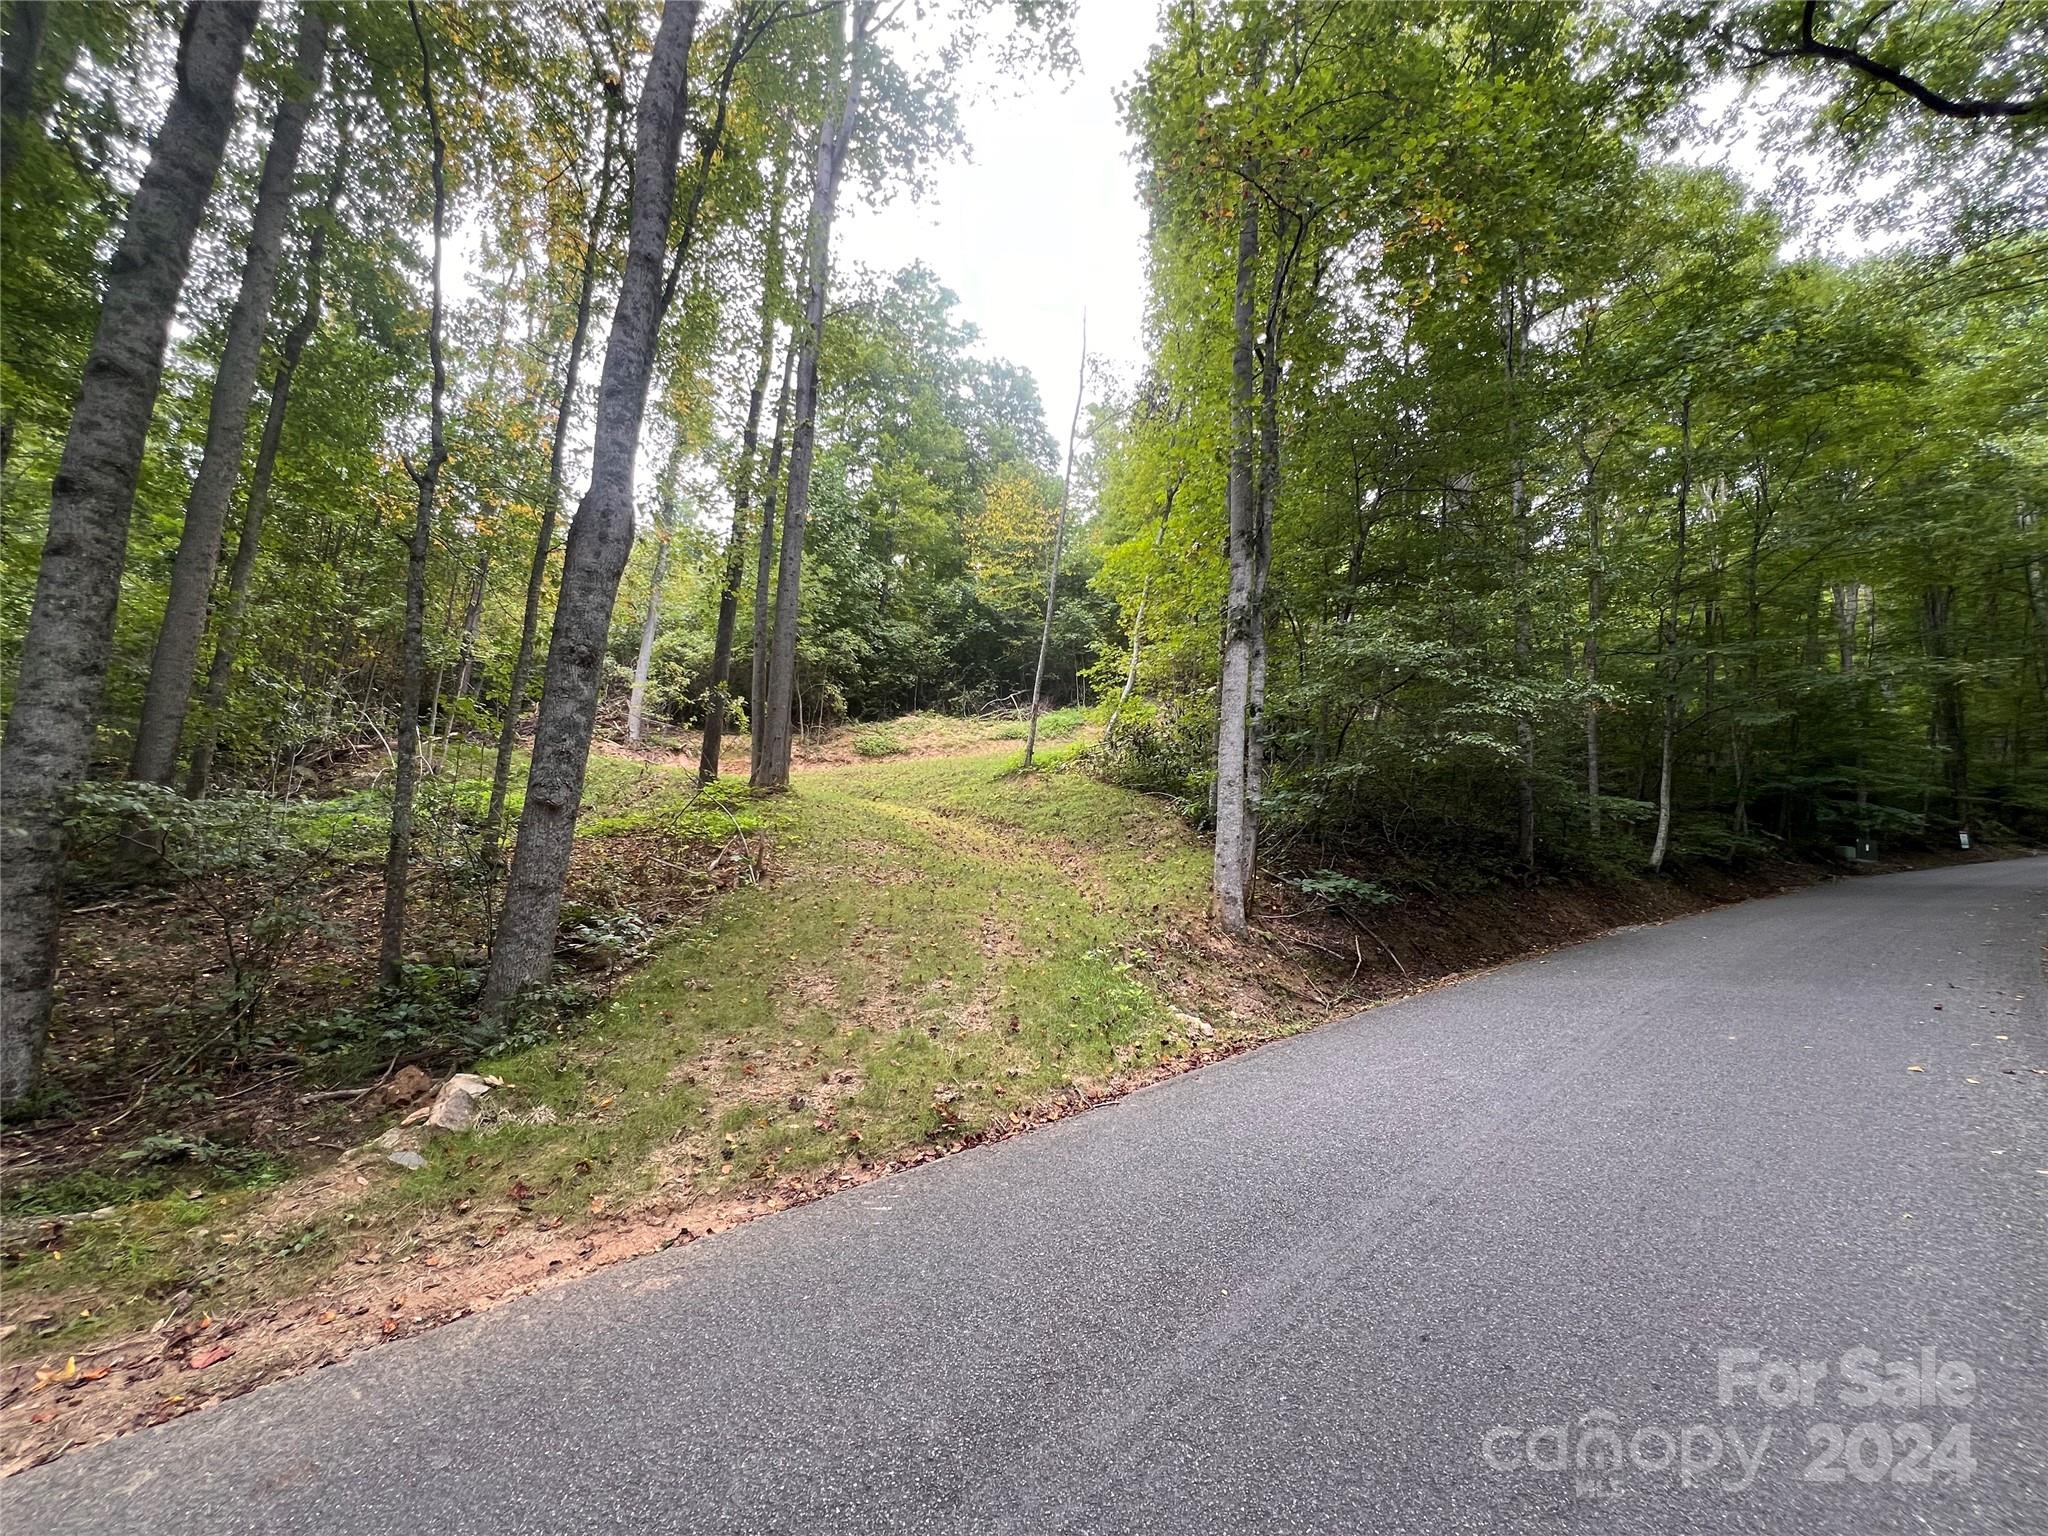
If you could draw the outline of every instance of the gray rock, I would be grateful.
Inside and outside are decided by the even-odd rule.
[[[442,1087],[424,1124],[428,1136],[459,1133],[470,1129],[476,1122],[481,1102],[497,1085],[485,1078],[471,1073],[453,1075]]]
[[[425,1167],[425,1159],[419,1152],[408,1150],[400,1150],[388,1154],[388,1161],[406,1169],[415,1170]]]

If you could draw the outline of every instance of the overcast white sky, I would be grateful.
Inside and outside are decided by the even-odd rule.
[[[986,354],[1005,358],[1033,372],[1055,434],[1061,437],[1073,405],[1083,308],[1087,311],[1090,350],[1129,375],[1142,361],[1145,220],[1114,94],[1138,72],[1156,32],[1154,0],[1081,0],[1075,29],[1081,68],[1072,79],[995,80],[986,69],[966,81],[960,119],[973,156],[938,168],[925,199],[872,209],[852,198],[835,233],[835,258],[890,271],[921,259],[961,298],[958,316],[980,327]]]

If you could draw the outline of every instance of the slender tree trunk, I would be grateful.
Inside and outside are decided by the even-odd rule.
[[[1055,536],[1048,573],[1048,589],[1030,702],[1026,745],[1023,760],[1026,767],[1033,765],[1044,674],[1055,608],[1058,576],[1064,550],[1064,539],[1079,418],[1084,401],[1088,358],[1086,316],[1084,310],[1081,329],[1081,353],[1074,410],[1070,422],[1061,497],[1056,518]]]
[[[519,641],[515,651],[495,756],[491,790],[483,828],[482,859],[486,872],[497,871],[512,761],[516,753],[520,721],[523,716],[561,493],[567,437],[571,426],[593,304],[602,233],[615,178],[615,126],[621,107],[620,96],[607,90],[598,180],[583,237],[575,316],[551,440],[548,481],[528,575]]]
[[[1753,709],[1761,696],[1761,552],[1768,522],[1767,479],[1760,475],[1754,502],[1755,508],[1744,566],[1744,605],[1746,633],[1745,698]],[[1731,826],[1738,837],[1750,834],[1750,810],[1755,754],[1751,732],[1738,711],[1730,723],[1731,758],[1734,777],[1734,811]]]
[[[16,1098],[33,1084],[52,1010],[61,900],[64,816],[72,793],[88,769],[111,646],[131,513],[170,328],[188,268],[193,237],[210,197],[232,121],[243,56],[261,8],[241,0],[189,5],[183,21],[174,92],[108,271],[100,315],[56,476],[33,604],[21,646],[17,687],[0,754],[0,1072],[0,1103]]]
[[[662,585],[668,557],[674,519],[673,490],[666,488],[656,531],[657,545],[650,580],[647,604],[629,699],[627,726],[628,740],[635,745],[641,744],[644,701],[654,644],[658,634]]]
[[[445,710],[441,706],[441,671],[437,670],[433,719],[438,723],[439,733],[438,749],[430,736],[428,758],[429,775],[445,770],[460,712],[458,706],[468,697],[475,674],[476,644],[490,563],[490,551],[486,547],[480,554],[466,596],[454,681]],[[487,369],[486,389],[491,383]]]
[[[235,551],[231,561],[227,601],[217,633],[191,754],[186,789],[189,798],[203,798],[208,787],[225,706],[237,658],[269,497],[269,492],[294,377],[307,344],[319,325],[323,305],[322,272],[327,228],[335,213],[346,157],[347,136],[345,123],[340,150],[320,211],[313,224],[307,252],[304,307],[281,346]]]
[[[1517,675],[1526,682],[1533,668],[1533,613],[1527,587],[1533,555],[1523,461],[1518,457],[1513,464],[1511,482],[1512,521],[1516,543],[1514,566],[1516,587],[1514,655]],[[1518,861],[1525,872],[1534,872],[1536,856],[1535,726],[1526,706],[1517,710],[1515,725],[1520,768],[1518,779]]]
[[[689,55],[699,10],[695,0],[671,0],[662,13],[637,111],[628,253],[607,347],[598,401],[590,486],[572,521],[545,672],[534,748],[512,869],[481,1002],[486,1012],[503,1015],[529,986],[544,980],[551,961],[596,712],[603,657],[617,589],[634,537],[633,486],[637,452],[662,312],[663,262],[673,217]]]
[[[1860,585],[1836,583],[1832,590],[1833,611],[1837,632],[1839,672],[1845,676],[1853,675],[1856,669],[1856,646]]]
[[[1526,481],[1526,464],[1520,448],[1518,397],[1529,329],[1528,308],[1519,272],[1502,283],[1502,321],[1507,438],[1510,461],[1509,499],[1510,535],[1514,541],[1512,562],[1515,676],[1526,687],[1533,661],[1533,614],[1528,586],[1533,555]],[[1517,780],[1518,816],[1518,862],[1525,874],[1534,872],[1536,845],[1535,757],[1534,724],[1526,705],[1518,705],[1514,721],[1520,767]]]
[[[188,500],[132,753],[130,775],[135,779],[167,785],[173,781],[228,510],[240,472],[264,335],[277,284],[282,239],[305,131],[324,73],[328,25],[319,5],[301,4],[295,66],[277,113],[261,172],[239,292],[229,322],[212,396],[204,449]]]
[[[1249,932],[1250,893],[1247,887],[1246,846],[1249,839],[1246,765],[1257,535],[1254,499],[1254,384],[1253,287],[1259,252],[1258,205],[1249,186],[1242,193],[1236,261],[1231,438],[1227,489],[1228,567],[1223,650],[1218,693],[1219,716],[1215,794],[1215,836],[1212,887],[1217,919],[1226,933],[1241,937]]]
[[[1131,651],[1124,683],[1105,729],[1105,738],[1112,736],[1123,709],[1128,703],[1135,687],[1141,651],[1143,625],[1149,598],[1152,572],[1148,570],[1141,588],[1140,599],[1133,618]],[[1180,483],[1177,479],[1165,496],[1161,516],[1152,545],[1154,564],[1171,516],[1172,505]]]
[[[424,607],[438,477],[446,457],[444,407],[446,377],[442,348],[442,285],[446,151],[434,90],[431,52],[415,0],[407,2],[420,54],[420,91],[430,131],[433,219],[428,341],[431,368],[429,449],[425,463],[413,473],[417,488],[416,511],[408,548],[402,659],[401,700],[396,744],[393,800],[380,929],[379,984],[387,990],[397,986],[402,977],[407,892],[420,738],[419,716],[424,677]]]
[[[699,768],[700,781],[708,783],[718,778],[726,718],[730,707],[729,682],[740,586],[743,578],[748,513],[754,489],[755,463],[761,414],[773,367],[777,303],[782,287],[782,215],[786,177],[783,158],[778,154],[777,172],[772,193],[763,267],[763,287],[756,373],[750,390],[735,475],[733,517],[724,560]]]
[[[1922,597],[1927,653],[1936,665],[1932,689],[1931,738],[1942,759],[1942,770],[1955,823],[1965,834],[1971,830],[1969,811],[1969,756],[1962,687],[1952,664],[1953,652],[1950,633],[1950,615],[1956,588],[1948,585],[1927,587]]]
[[[831,236],[838,192],[851,140],[858,124],[866,49],[876,10],[875,0],[855,0],[844,99],[837,119],[821,123],[807,245],[805,314],[796,372],[795,422],[784,508],[761,762],[754,778],[755,787],[776,792],[788,788],[792,745],[791,716],[797,653],[801,567],[815,447],[819,358],[828,286]]]
[[[748,698],[750,737],[750,780],[759,781],[765,735],[765,699],[772,646],[771,587],[777,547],[776,534],[781,473],[786,443],[795,352],[794,335],[784,349],[784,368],[778,396],[774,434],[769,459],[759,533],[753,604],[753,626],[750,687]]]
[[[476,640],[478,635],[490,564],[490,554],[487,548],[479,557],[466,602],[459,651],[456,677],[452,697],[456,702],[468,698],[475,673]]]
[[[1598,691],[1601,655],[1600,645],[1604,600],[1604,584],[1602,510],[1589,464],[1586,479],[1589,550],[1588,589],[1588,623],[1584,651],[1586,688],[1585,724],[1588,819],[1589,833],[1597,841],[1602,831],[1601,792],[1601,748]]]
[[[1681,467],[1674,521],[1674,558],[1668,606],[1662,625],[1662,640],[1664,684],[1661,728],[1657,826],[1650,861],[1652,872],[1661,872],[1668,853],[1673,806],[1672,800],[1675,741],[1678,717],[1680,664],[1678,656],[1679,624],[1685,574],[1687,525],[1692,466],[1690,422],[1691,395],[1688,391],[1681,405]]]

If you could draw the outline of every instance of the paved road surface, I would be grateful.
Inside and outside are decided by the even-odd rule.
[[[1379,1010],[1147,1090],[1118,1105],[591,1278],[14,1479],[3,1488],[10,1533],[913,1532],[2048,1532],[2048,1134],[2048,1028],[2041,942],[2048,919],[2048,858],[1845,882],[1607,938]],[[1955,1362],[1902,1405],[1843,1403],[1845,1350],[1878,1361]],[[1765,1375],[1731,1355],[1731,1403],[1720,1402],[1720,1350],[1814,1365],[1811,1407],[1797,1401],[1797,1370]],[[1622,1445],[1617,1470],[1598,1469],[1610,1423]]]

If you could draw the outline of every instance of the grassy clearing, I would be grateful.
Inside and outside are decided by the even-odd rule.
[[[977,1132],[1063,1088],[1186,1049],[1169,1007],[1148,973],[1166,929],[1193,919],[1204,896],[1203,854],[1159,808],[1067,768],[1021,775],[1010,753],[822,769],[803,776],[795,797],[750,811],[766,820],[775,878],[722,898],[703,924],[680,936],[568,1037],[485,1062],[539,1123],[514,1124],[439,1154],[405,1181],[408,1194],[425,1201],[472,1199],[516,1179],[538,1192],[537,1208],[565,1211],[647,1195],[717,1194],[858,1156],[884,1157]]]
[[[710,898],[603,1001],[540,1041],[475,1064],[507,1082],[491,1129],[427,1147],[425,1167],[405,1173],[377,1156],[291,1178],[276,1161],[211,1169],[187,1157],[96,1173],[75,1188],[48,1187],[9,1214],[5,1320],[22,1326],[7,1353],[44,1353],[152,1322],[182,1290],[219,1312],[304,1293],[367,1252],[398,1257],[437,1245],[486,1244],[511,1221],[549,1226],[728,1196],[961,1141],[1066,1093],[1190,1051],[1186,1020],[1168,999],[1180,965],[1173,937],[1200,920],[1207,856],[1164,806],[1092,779],[1075,761],[1084,744],[1078,710],[1044,717],[1038,768],[1024,773],[1006,722],[910,718],[883,729],[900,750],[803,769],[793,796],[762,802],[730,780],[699,796],[688,762],[595,758],[582,833],[596,853],[664,831],[700,846],[735,832],[765,858],[767,877]],[[330,1146],[355,1143],[376,1127],[335,1108]],[[45,1219],[106,1206],[88,1219]]]

